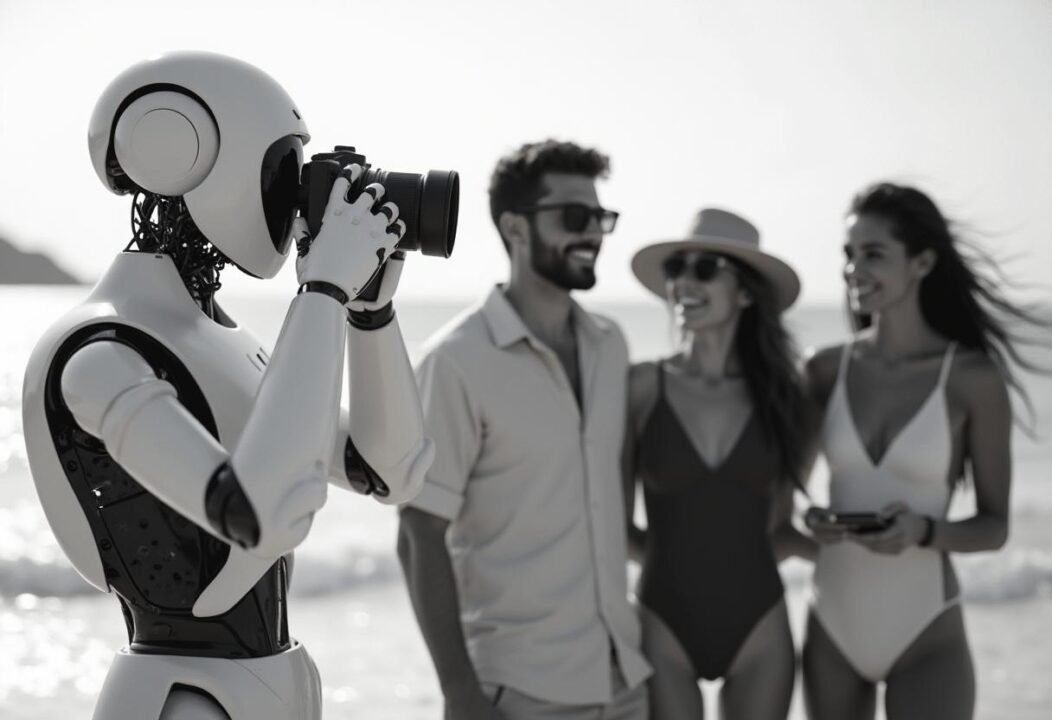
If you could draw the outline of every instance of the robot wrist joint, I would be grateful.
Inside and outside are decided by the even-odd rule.
[[[350,298],[347,293],[334,284],[322,281],[311,281],[301,285],[297,294],[301,294],[305,292],[317,292],[329,296],[333,298],[342,305],[346,305]]]
[[[393,320],[395,314],[393,307],[393,303],[389,301],[387,304],[375,310],[356,310],[348,309],[348,318],[351,325],[360,330],[376,330],[386,326]]]
[[[258,519],[230,463],[223,463],[214,473],[208,483],[205,493],[205,514],[215,530],[224,538],[246,549],[254,547],[258,544],[260,536],[260,528]]]

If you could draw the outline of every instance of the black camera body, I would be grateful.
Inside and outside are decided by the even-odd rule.
[[[353,193],[374,182],[382,183],[386,192],[384,199],[395,203],[399,209],[399,217],[406,225],[405,233],[398,245],[398,250],[418,250],[427,256],[450,257],[454,246],[459,206],[459,177],[456,171],[429,170],[426,175],[388,171],[372,167],[353,146],[336,146],[333,152],[315,154],[302,168],[299,201],[300,212],[306,220],[311,236],[316,236],[320,228],[332,186],[344,167],[355,162],[365,170],[353,189]]]

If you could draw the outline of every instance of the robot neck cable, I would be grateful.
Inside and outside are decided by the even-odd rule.
[[[192,299],[209,317],[216,319],[214,295],[221,286],[218,274],[229,260],[208,241],[192,219],[182,197],[168,197],[146,192],[138,192],[134,198],[131,217],[133,238],[125,249],[151,253],[165,254],[171,257]]]

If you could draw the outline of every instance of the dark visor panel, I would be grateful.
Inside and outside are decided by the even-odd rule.
[[[269,147],[264,156],[261,169],[261,189],[264,211],[271,240],[276,250],[282,254],[286,254],[291,239],[289,234],[297,203],[300,171],[302,165],[303,149],[302,139],[294,135],[288,135],[276,141]]]

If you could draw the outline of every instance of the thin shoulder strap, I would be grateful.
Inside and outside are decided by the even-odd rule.
[[[854,343],[852,339],[851,341],[845,343],[842,349],[835,386],[838,386],[842,384],[846,381],[846,373]]]
[[[948,377],[957,344],[956,342],[951,342],[948,346],[943,359],[938,382],[940,388],[944,386]]]
[[[658,399],[664,399],[665,395],[665,362],[663,358],[657,361],[658,385]]]

